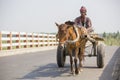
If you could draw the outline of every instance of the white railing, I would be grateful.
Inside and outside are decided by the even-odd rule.
[[[34,33],[20,32],[14,32],[4,31],[0,31],[0,51],[3,50],[8,50],[22,48],[31,48],[36,47],[51,46],[55,46],[59,43],[57,43],[55,34],[51,34],[47,33],[48,34],[43,33],[45,34],[39,33]]]

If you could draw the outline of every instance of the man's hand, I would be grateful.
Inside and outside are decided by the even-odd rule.
[[[94,31],[92,27],[88,27],[90,28],[87,28],[87,32],[90,33]]]

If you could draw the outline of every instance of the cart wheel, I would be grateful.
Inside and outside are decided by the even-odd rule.
[[[58,67],[64,67],[66,57],[64,47],[58,46],[57,51],[57,61]]]
[[[97,49],[97,64],[98,68],[103,68],[104,66],[104,61],[105,53],[105,49],[103,44],[98,44]]]
[[[93,53],[94,51],[93,56],[95,56],[97,55],[97,49],[96,44],[93,44]]]

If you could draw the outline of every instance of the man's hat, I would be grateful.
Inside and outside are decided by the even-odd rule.
[[[80,12],[87,12],[86,8],[83,6],[80,8]]]

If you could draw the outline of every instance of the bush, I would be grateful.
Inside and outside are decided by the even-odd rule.
[[[108,45],[112,46],[113,45],[120,46],[120,35],[119,31],[116,33],[105,33],[104,31],[103,36],[105,40],[105,44]]]

